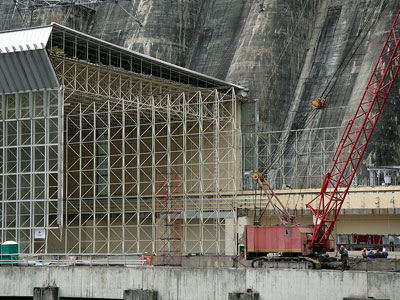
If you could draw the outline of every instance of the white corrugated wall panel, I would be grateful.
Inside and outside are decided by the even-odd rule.
[[[46,89],[54,89],[59,87],[59,84],[50,61],[47,55],[46,50],[42,49],[43,50],[37,50],[20,52],[4,53],[0,53],[0,93],[8,93],[39,90]]]
[[[0,32],[0,53],[11,52],[16,52],[32,50],[37,49],[44,49],[49,39],[52,29],[51,25],[47,27],[43,27],[30,29],[25,29],[16,31]]]

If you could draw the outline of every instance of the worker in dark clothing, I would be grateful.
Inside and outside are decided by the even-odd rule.
[[[342,270],[346,270],[349,269],[348,266],[348,259],[349,257],[347,249],[342,245],[341,244],[339,253],[341,254]]]
[[[362,256],[365,260],[368,256],[367,253],[367,249],[365,248],[363,248],[362,252]]]
[[[374,254],[374,258],[381,258],[381,253],[379,248],[377,248]]]

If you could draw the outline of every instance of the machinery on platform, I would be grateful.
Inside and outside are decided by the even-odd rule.
[[[283,258],[297,256],[302,257],[307,261],[311,257],[334,249],[334,242],[331,235],[345,199],[365,151],[399,71],[400,65],[400,29],[399,10],[383,47],[360,102],[353,117],[347,124],[341,138],[337,149],[332,159],[333,163],[330,171],[325,175],[320,192],[313,200],[306,204],[313,216],[314,225],[303,225],[296,223],[295,219],[284,206],[261,173],[255,173],[252,178],[263,190],[267,198],[267,204],[254,226],[246,225],[244,234],[246,258],[258,260],[269,253],[281,253]],[[274,226],[260,226],[259,221],[270,204],[280,221],[280,225]],[[311,105],[316,109],[321,109],[325,107],[325,99],[320,98]],[[313,260],[314,268],[319,262]]]

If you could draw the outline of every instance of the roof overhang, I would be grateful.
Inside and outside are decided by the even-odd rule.
[[[26,51],[44,49],[48,43],[50,35],[52,31],[52,26],[45,26],[47,27],[42,27],[27,29],[16,30],[12,31],[0,32],[0,53],[9,53]]]
[[[225,90],[234,88],[242,100],[247,97],[247,88],[216,78],[185,68],[136,52],[89,35],[56,23],[49,25],[40,27],[0,32],[0,53],[11,53],[36,50],[42,50],[55,42],[53,40],[61,35],[68,40],[73,40],[72,42],[78,44],[73,47],[77,48],[87,45],[92,48],[107,49],[111,56],[129,58],[131,62],[142,65],[145,68],[155,71],[156,75],[152,74],[144,74],[178,82],[185,84],[194,85],[201,88]],[[121,68],[125,67],[121,64],[113,67]],[[133,72],[140,73],[139,71],[130,69]],[[73,53],[72,57],[78,58]]]

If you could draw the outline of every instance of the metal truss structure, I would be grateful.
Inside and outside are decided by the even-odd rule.
[[[244,134],[243,139],[247,144],[243,147],[243,161],[246,166],[247,170],[252,170],[251,164],[255,164],[254,170],[260,170],[263,174],[267,174],[268,180],[274,189],[279,189],[288,187],[293,188],[314,188],[319,187],[331,163],[331,159],[339,142],[342,129],[341,127],[330,127],[326,128],[322,128],[294,130],[288,132],[282,131],[249,133]],[[248,171],[244,176],[245,186],[251,186],[252,182],[250,176],[253,171]],[[282,144],[282,136],[289,136],[290,144]]]
[[[1,242],[12,240],[19,242],[21,253],[49,253],[93,255],[156,253],[158,244],[165,243],[159,250],[167,252],[177,248],[182,255],[191,253],[212,254],[234,254],[236,250],[236,194],[240,186],[240,128],[237,123],[241,100],[243,96],[241,87],[122,48],[56,24],[51,26],[1,33],[0,64],[0,82],[1,111],[0,116],[0,217]],[[176,225],[173,233],[157,231],[158,227],[166,229],[171,224]],[[175,175],[179,177],[178,189],[172,189],[176,184]],[[160,189],[167,192],[166,197],[160,197]],[[156,179],[161,173],[165,177],[161,180]]]
[[[0,132],[0,199],[1,241],[18,241],[21,252],[30,253],[44,251],[46,246],[47,237],[41,234],[45,228],[59,230],[58,214],[60,185],[60,163],[58,155],[61,150],[59,146],[59,118],[58,113],[59,103],[57,90],[5,94],[1,97]]]
[[[174,174],[157,174],[157,222],[158,220],[157,232],[156,257],[157,265],[181,265],[182,227],[183,212],[182,191],[182,179],[181,175],[173,173]]]
[[[221,254],[225,252],[225,242],[235,240],[235,233],[228,236],[232,229],[226,230],[225,218],[235,218],[235,195],[240,177],[237,155],[238,147],[238,130],[236,122],[237,99],[234,88],[206,89],[133,73],[111,66],[90,63],[84,60],[71,58],[59,51],[60,41],[53,38],[54,46],[49,49],[51,61],[60,83],[63,87],[64,141],[64,209],[63,242],[59,250],[66,253],[123,253],[144,252],[155,253],[157,241],[157,174],[181,174],[182,180],[182,206],[182,253],[208,253]]]

